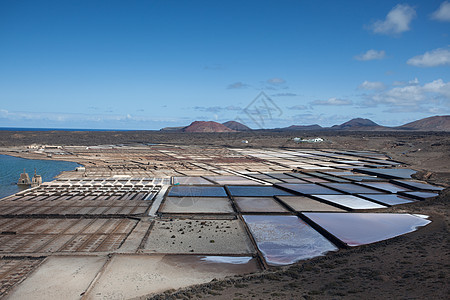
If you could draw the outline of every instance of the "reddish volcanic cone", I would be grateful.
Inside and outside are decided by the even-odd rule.
[[[222,124],[212,121],[194,121],[194,122],[189,125],[189,126],[185,127],[180,131],[190,133],[207,132],[236,132],[236,131],[229,128]]]

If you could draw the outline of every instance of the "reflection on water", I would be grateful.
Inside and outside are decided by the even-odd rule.
[[[312,194],[331,195],[342,194],[339,192],[331,189],[315,184],[278,184],[277,186],[283,187],[283,188],[297,192],[304,194],[310,195]]]
[[[357,246],[377,242],[408,233],[414,231],[419,227],[427,225],[430,221],[418,216],[409,214],[372,213],[302,213],[307,217],[330,233],[349,246]]]
[[[385,208],[387,207],[382,205],[351,195],[313,195],[313,196],[326,201],[351,209],[374,209]]]
[[[360,169],[356,169],[356,171],[360,171],[364,173],[372,174],[380,177],[389,178],[406,179],[410,179],[413,174],[417,173],[417,171],[410,169],[379,169],[367,168],[364,168]]]
[[[206,256],[204,257],[200,257],[201,261],[207,262],[218,263],[239,264],[246,264],[252,260],[252,257],[242,257],[222,256]]]
[[[20,188],[16,184],[21,174],[25,168],[31,179],[34,173],[34,169],[36,168],[38,174],[42,176],[43,182],[54,180],[54,177],[64,171],[70,171],[75,169],[79,164],[72,162],[48,160],[36,160],[20,158],[7,155],[0,155],[0,198],[8,196],[23,190],[25,188]]]
[[[243,217],[256,241],[259,249],[262,253],[267,263],[274,266],[279,265],[287,265],[303,259],[307,259],[322,255],[330,251],[335,251],[339,249],[307,224],[295,216],[251,215],[244,215]]]
[[[232,196],[239,196],[243,197],[247,196],[252,197],[262,197],[266,196],[269,197],[277,195],[292,195],[292,194],[283,190],[270,186],[227,186]]]
[[[414,200],[395,194],[380,194],[372,195],[366,194],[362,196],[369,198],[369,199],[377,201],[387,205],[396,205],[415,202],[414,201]]]

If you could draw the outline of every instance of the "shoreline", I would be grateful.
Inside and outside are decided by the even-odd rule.
[[[1,151],[0,155],[4,156],[6,160],[14,159],[24,159],[28,161],[33,165],[32,161],[36,161],[36,164],[42,168],[34,167],[37,172],[37,174],[42,176],[42,183],[51,182],[58,179],[62,175],[66,172],[74,172],[81,164],[78,162],[66,160],[54,160],[50,159],[30,158],[23,155],[10,155],[13,154],[18,154],[16,153],[10,153]],[[22,172],[17,170],[18,173],[14,180],[9,180],[10,177],[2,175],[5,179],[0,188],[5,195],[0,197],[0,199],[5,199],[15,194],[23,191],[27,191],[33,188],[31,186],[27,187],[21,187],[17,184],[17,180]],[[43,167],[48,164],[55,166],[55,162],[67,163],[76,164],[73,169],[67,170],[63,170],[54,175],[53,175],[51,170],[57,170],[57,167]],[[28,166],[26,168],[31,179],[33,173]],[[27,163],[22,163],[23,166],[27,165]]]

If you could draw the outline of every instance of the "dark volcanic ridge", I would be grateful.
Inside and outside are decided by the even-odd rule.
[[[425,118],[423,119],[408,123],[399,127],[397,127],[406,130],[432,131],[450,131],[450,116],[446,115],[448,116],[437,116]]]
[[[330,128],[332,129],[345,130],[349,129],[350,130],[371,130],[384,128],[384,126],[381,126],[374,122],[368,119],[359,118],[355,118],[351,120],[339,125],[335,125]]]
[[[262,130],[275,131],[332,131],[336,130],[343,131],[450,131],[450,118],[449,114],[444,116],[435,116],[422,119],[400,126],[394,127],[389,127],[380,125],[368,119],[360,118],[355,118],[339,125],[335,125],[331,127],[322,127],[318,124],[310,125],[292,125],[288,127],[271,129],[264,129]],[[245,125],[236,121],[229,121],[221,124],[213,121],[195,121],[188,126],[182,127],[170,127],[162,128],[161,131],[170,132],[186,132],[191,133],[204,132],[236,132],[251,131],[254,130]]]
[[[227,127],[235,131],[251,131],[252,129],[245,125],[236,121],[228,121],[224,123],[222,123],[222,124]]]

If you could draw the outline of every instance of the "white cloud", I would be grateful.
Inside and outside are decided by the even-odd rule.
[[[437,93],[445,97],[449,100],[450,100],[450,82],[445,82],[441,79],[439,79],[432,82],[428,83],[423,86],[424,91],[428,92]]]
[[[408,84],[413,85],[418,85],[419,83],[419,81],[417,77],[415,78],[414,79],[409,81]]]
[[[371,49],[366,52],[362,54],[358,55],[354,57],[357,60],[363,61],[376,60],[380,60],[384,58],[385,58],[385,51],[383,50],[378,51],[376,50]]]
[[[237,106],[229,105],[231,106],[209,106],[211,107],[197,106],[193,107],[194,110],[207,112],[216,113],[222,112],[225,111],[242,111],[242,108]]]
[[[0,118],[6,118],[9,114],[8,110],[2,109],[0,109]]]
[[[308,107],[304,105],[294,105],[296,106],[288,107],[288,109],[293,110],[304,110],[308,109]]]
[[[389,111],[398,111],[398,107],[404,107],[400,109],[404,111],[408,110],[413,111],[428,111],[435,110],[439,107],[448,107],[450,103],[450,82],[444,82],[441,78],[428,83],[420,85],[417,79],[415,79],[403,86],[394,87],[389,90],[383,92],[379,92],[369,95],[365,95],[367,100],[365,104],[368,106],[387,105],[390,107]]]
[[[371,82],[366,80],[358,86],[358,89],[369,90],[381,90],[385,89],[385,87],[384,83],[380,82]]]
[[[21,121],[22,120],[47,121],[59,123],[64,122],[98,122],[121,121],[136,121],[141,122],[156,121],[158,120],[149,117],[139,116],[133,116],[129,114],[123,115],[115,115],[93,114],[69,113],[57,113],[35,112],[26,112],[14,111],[12,112],[4,109],[0,109],[0,118],[7,120]]]
[[[414,85],[418,85],[419,83],[419,81],[417,77],[415,78],[414,79],[407,82],[405,81],[394,81],[392,84],[392,86],[397,86]]]
[[[439,48],[428,52],[426,52],[422,55],[419,55],[409,59],[407,62],[407,64],[419,67],[432,67],[444,65],[450,65],[450,48],[445,49],[443,48]]]
[[[410,24],[413,19],[416,15],[414,8],[406,4],[398,4],[389,12],[384,20],[379,20],[374,22],[370,27],[374,33],[391,35],[389,34],[399,34],[406,31],[410,30]]]
[[[283,84],[287,82],[284,79],[280,78],[270,78],[272,79],[268,79],[267,82],[267,83],[275,85]]]
[[[249,87],[249,85],[242,82],[236,82],[231,84],[226,88],[231,89],[240,89]]]
[[[281,93],[273,94],[272,96],[287,97],[293,97],[298,95],[294,93],[285,92],[287,93]]]
[[[450,22],[450,3],[449,1],[445,1],[440,5],[439,9],[432,13],[431,18],[435,20],[442,21]]]
[[[316,100],[310,103],[313,105],[323,105],[336,106],[351,105],[352,103],[352,101],[343,99],[340,99],[332,97],[327,100]]]

